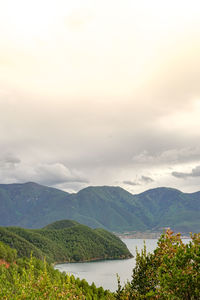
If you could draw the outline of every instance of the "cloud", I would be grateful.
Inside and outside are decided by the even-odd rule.
[[[199,32],[200,28],[198,5],[183,4],[181,10],[173,9],[176,1],[166,2],[165,10],[159,1],[128,1],[125,6],[123,1],[64,1],[59,5],[53,0],[47,10],[45,4],[38,1],[23,1],[31,15],[25,15],[17,3],[12,11],[5,0],[0,12],[0,27],[4,28],[0,42],[1,53],[0,60],[2,70],[0,77],[0,116],[0,182],[36,181],[44,184],[76,189],[87,183],[98,185],[104,184],[111,185],[117,181],[135,190],[144,189],[148,185],[166,185],[179,183],[171,175],[171,170],[178,170],[180,164],[197,165],[200,160],[200,89],[199,80],[200,58],[199,54],[200,48]],[[197,177],[194,172],[189,173],[173,172],[174,177]]]
[[[173,176],[178,178],[182,178],[184,179],[190,177],[199,177],[200,175],[200,166],[196,166],[196,167],[192,169],[192,171],[188,173],[186,172],[177,172],[175,171],[171,173],[172,175]]]
[[[19,158],[13,154],[11,153],[6,153],[5,155],[4,153],[0,159],[0,167],[3,168],[7,168],[11,169],[16,167],[15,166],[21,162]]]
[[[62,164],[60,163],[55,163],[53,164],[42,164],[38,165],[35,169],[36,175],[37,180],[41,183],[49,185],[54,185],[67,182],[76,183],[88,183],[88,180],[81,176],[77,171],[73,170],[71,170]]]
[[[159,165],[166,164],[174,164],[181,163],[198,160],[200,157],[200,147],[198,146],[192,147],[174,148],[162,151],[159,151],[159,147],[160,146],[156,145],[156,151],[154,152],[145,150],[138,154],[132,157],[132,161],[135,163],[142,164],[161,164]]]
[[[74,169],[67,168],[64,164],[58,162],[56,163],[36,163],[36,164],[21,162],[21,160],[14,156],[9,155],[6,159],[0,161],[1,166],[0,173],[0,181],[3,183],[24,182],[31,181],[46,185],[53,186],[69,184],[69,183],[73,186],[80,186],[89,182],[81,173]]]
[[[141,176],[141,182],[146,183],[144,184],[152,183],[154,181],[151,177],[147,176]]]
[[[124,184],[133,186],[140,185],[139,183],[128,180],[126,180],[122,182]]]
[[[139,179],[139,180],[134,181],[128,180],[124,180],[122,183],[126,185],[135,186],[143,185],[144,184],[148,184],[154,182],[154,181],[151,177],[142,175]]]

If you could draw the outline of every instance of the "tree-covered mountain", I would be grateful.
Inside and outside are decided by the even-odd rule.
[[[192,193],[183,193],[175,189],[167,188],[156,188],[137,195],[133,195],[120,187],[111,187],[107,186],[97,187],[89,187],[82,190],[77,193],[70,194],[60,190],[44,186],[34,183],[27,183],[23,184],[0,184],[0,226],[19,226],[27,228],[40,228],[54,221],[65,219],[71,219],[94,228],[100,227],[108,230],[117,232],[130,231],[162,230],[163,227],[170,227],[174,230],[184,232],[200,232],[200,192]]]
[[[128,258],[132,256],[125,244],[117,237],[113,234],[103,229],[92,229],[87,226],[78,223],[74,221],[66,220],[60,220],[41,229],[26,229],[19,227],[0,227],[0,241],[17,250],[18,256],[23,257],[23,256],[30,257],[31,253],[36,257],[43,260],[45,256],[49,262],[61,262],[84,261],[107,259],[111,259]]]

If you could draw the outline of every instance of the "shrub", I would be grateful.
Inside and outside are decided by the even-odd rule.
[[[181,239],[181,234],[174,234],[171,230],[167,230],[159,239],[157,248],[155,249],[154,253],[147,253],[145,246],[141,253],[137,252],[136,257],[136,266],[133,270],[132,281],[127,283],[123,288],[118,288],[116,295],[117,299],[151,299],[196,300],[200,299],[200,234],[191,234],[191,240],[188,244],[184,244]]]

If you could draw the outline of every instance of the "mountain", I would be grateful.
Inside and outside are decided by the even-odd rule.
[[[165,227],[171,227],[173,230],[187,233],[191,231],[196,232],[200,232],[200,192],[192,193],[188,194],[172,188],[160,188],[152,189],[140,194],[134,195],[119,187],[111,187],[107,186],[97,187],[88,187],[76,193],[72,194],[56,189],[30,182],[23,184],[0,184],[0,226],[19,226],[27,228],[40,228],[55,221],[65,219],[71,219],[91,227],[96,228],[100,227],[108,230],[117,232],[132,231],[158,231]]]
[[[124,243],[117,237],[113,234],[103,229],[92,229],[87,226],[78,223],[74,221],[66,220],[60,220],[41,229],[26,229],[19,227],[0,227],[0,241],[17,250],[18,256],[22,256],[30,257],[31,253],[36,257],[40,259],[45,257],[50,262],[86,261],[104,259],[111,259],[128,258],[132,256]]]

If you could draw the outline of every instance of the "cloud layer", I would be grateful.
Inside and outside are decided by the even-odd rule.
[[[19,0],[16,5],[13,0],[8,0],[1,6],[0,17],[1,38],[0,46],[0,181],[4,183],[9,182],[34,181],[72,191],[77,190],[87,185],[112,185],[119,184],[133,192],[164,185],[191,191],[199,189],[198,167],[200,163],[200,86],[199,81],[200,59],[200,18],[200,3],[195,0],[192,5],[187,1],[181,1],[181,10],[179,4],[171,0],[165,3],[157,0],[149,1],[95,1],[45,1],[31,1]]]

